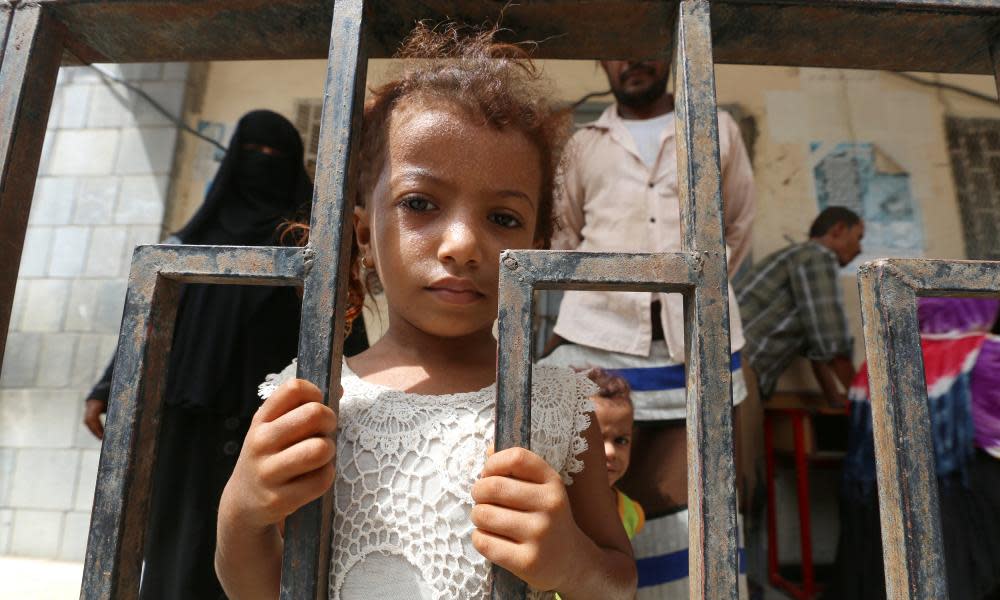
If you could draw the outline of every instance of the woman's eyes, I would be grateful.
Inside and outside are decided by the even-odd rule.
[[[494,213],[489,216],[490,221],[502,227],[511,229],[520,227],[522,224],[519,218],[507,213]]]

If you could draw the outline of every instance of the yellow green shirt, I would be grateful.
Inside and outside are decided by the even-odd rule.
[[[615,489],[617,500],[618,513],[629,539],[633,539],[635,535],[641,531],[645,523],[645,516],[642,507],[636,502],[620,491]]]

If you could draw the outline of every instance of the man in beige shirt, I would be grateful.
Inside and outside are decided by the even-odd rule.
[[[631,384],[637,425],[631,466],[620,487],[644,507],[652,525],[634,541],[641,568],[639,598],[687,597],[687,560],[675,560],[687,551],[686,510],[686,468],[683,301],[677,294],[572,291],[565,294],[549,348],[556,347],[543,361],[578,367],[595,366],[618,370]],[[616,99],[597,121],[584,126],[573,137],[567,149],[557,212],[560,227],[553,239],[552,248],[612,252],[680,252],[681,243],[673,98],[667,91],[668,61],[603,61],[603,66]],[[755,208],[753,174],[736,121],[725,112],[719,114],[724,230],[731,276],[748,253]],[[736,404],[746,396],[746,389],[739,366],[739,352],[743,342],[740,314],[730,288],[730,316],[733,357],[733,394]],[[683,563],[683,574],[669,566]]]

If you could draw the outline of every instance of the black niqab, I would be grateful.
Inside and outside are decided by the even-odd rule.
[[[308,207],[313,189],[304,168],[304,148],[299,134],[292,124],[279,114],[270,111],[258,110],[249,113],[240,120],[229,145],[229,149],[207,194],[204,204],[185,227],[175,234],[186,244],[216,244],[259,245],[275,242],[278,227],[298,211]],[[264,145],[280,154],[269,154],[259,150]]]
[[[300,304],[294,289],[258,286],[222,286],[197,284],[186,286],[178,313],[165,393],[166,404],[214,414],[252,415],[259,404],[256,387],[268,373],[280,371],[296,354],[298,341]],[[312,188],[303,165],[303,144],[295,127],[283,117],[273,112],[260,110],[249,113],[241,119],[204,204],[187,225],[176,234],[186,244],[241,245],[277,245],[280,225],[301,213],[307,214]]]

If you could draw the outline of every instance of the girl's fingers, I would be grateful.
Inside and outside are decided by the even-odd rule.
[[[297,407],[311,402],[322,403],[322,393],[315,385],[307,381],[299,379],[293,379],[286,382],[276,389],[271,395],[260,407],[254,416],[254,422],[270,422],[289,412]]]
[[[545,519],[539,514],[514,510],[505,507],[486,504],[478,504],[472,508],[470,516],[472,523],[481,531],[502,537],[512,541],[519,542],[537,539],[545,533],[546,523]]]
[[[336,443],[331,437],[311,437],[300,441],[288,448],[278,453],[264,457],[260,463],[258,475],[266,485],[275,486],[288,484],[294,480],[311,472],[333,464],[336,456]]]
[[[255,432],[255,446],[259,452],[270,453],[279,452],[302,440],[312,437],[328,437],[333,438],[337,428],[337,417],[331,408],[318,402],[309,402],[296,407],[270,422],[260,424]]]
[[[485,531],[477,529],[472,532],[471,539],[475,549],[489,561],[497,564],[517,575],[524,573],[524,563],[532,558],[526,555],[524,545],[510,539]]]
[[[517,447],[503,450],[492,455],[486,461],[481,477],[499,476],[512,477],[524,481],[536,483],[547,483],[554,478],[558,480],[559,476],[540,456],[523,448]]]
[[[332,486],[335,476],[335,469],[333,463],[327,463],[326,465],[300,476],[282,486],[281,495],[290,501],[285,512],[289,514],[323,495]]]
[[[551,491],[545,486],[508,477],[498,476],[492,476],[479,479],[474,484],[471,491],[472,498],[478,504],[491,504],[521,511],[538,510]]]

